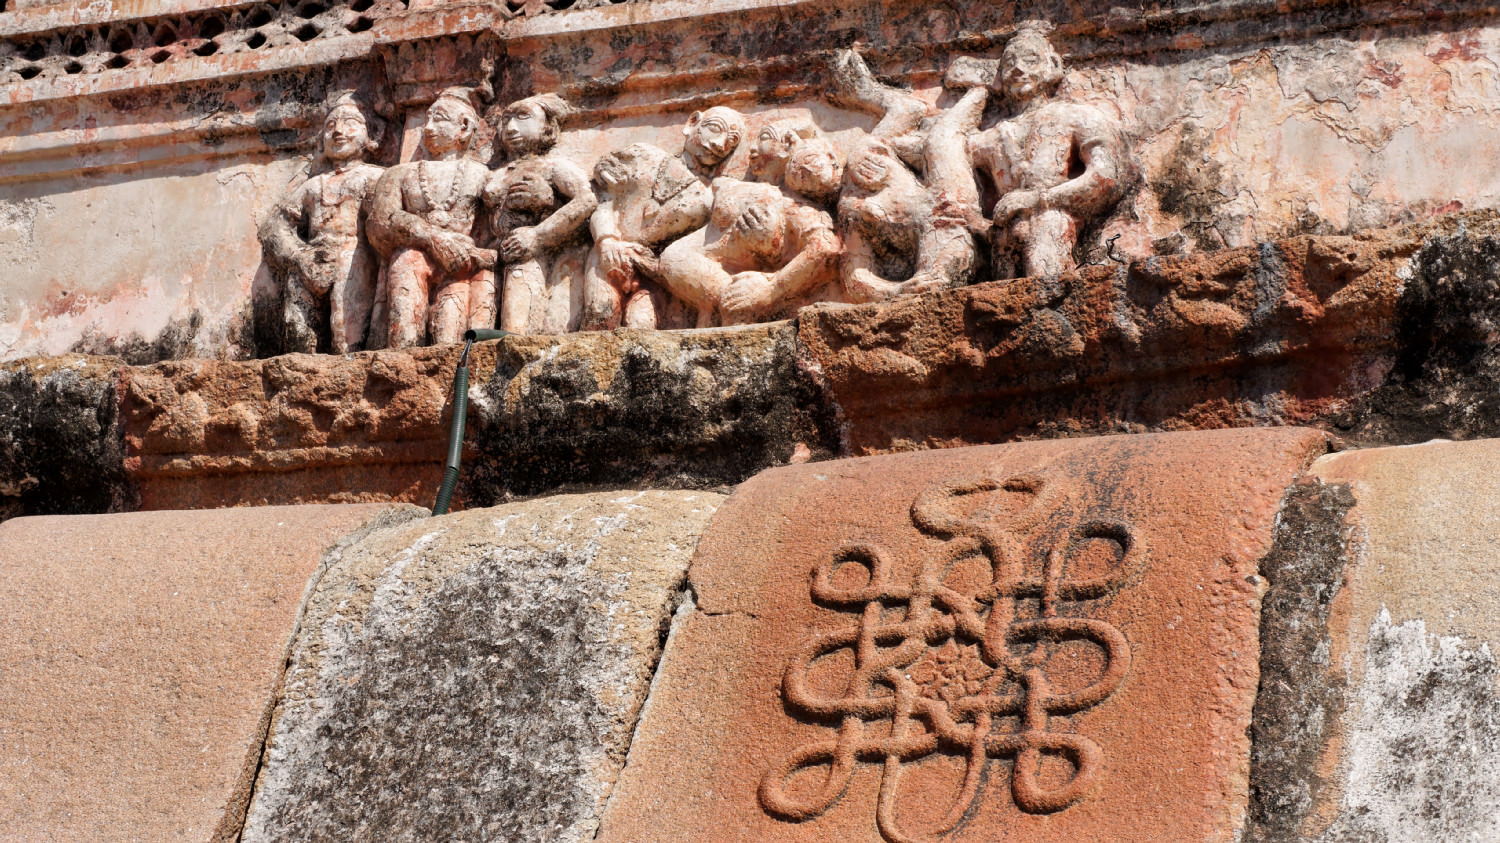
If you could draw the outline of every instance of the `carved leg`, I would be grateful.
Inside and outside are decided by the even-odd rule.
[[[620,293],[607,279],[599,264],[597,249],[591,249],[585,265],[583,284],[583,314],[580,323],[580,330],[611,330],[620,326],[625,302]]]
[[[468,278],[469,291],[466,329],[493,329],[496,325],[496,309],[497,295],[495,274],[493,270],[486,268],[478,271]]]
[[[500,311],[500,328],[511,333],[524,334],[542,333],[541,328],[533,318],[533,312],[542,296],[545,281],[540,263],[535,260],[528,260],[517,264],[506,266],[505,270]]]
[[[319,302],[297,276],[287,278],[283,294],[283,320],[284,326],[283,353],[317,353],[317,326],[320,315]]]
[[[409,348],[423,345],[426,337],[429,291],[434,269],[426,255],[416,249],[400,249],[394,255],[388,269],[388,348]]]
[[[623,322],[625,327],[633,329],[652,330],[658,328],[657,307],[658,303],[650,291],[643,289],[638,289],[629,299],[624,308]]]
[[[968,90],[957,103],[937,118],[928,133],[924,151],[928,184],[938,201],[950,201],[977,210],[979,205],[979,190],[968,148],[968,136],[977,129],[988,100],[988,92],[981,87]]]
[[[924,226],[919,248],[917,268],[912,278],[902,285],[902,293],[925,292],[962,286],[971,280],[976,260],[976,249],[973,236],[966,228],[959,226],[936,226],[929,223]]]
[[[386,266],[372,257],[372,261],[378,265],[374,274],[375,280],[374,293],[368,328],[365,349],[384,349],[389,339],[389,289]]]
[[[463,333],[467,330],[471,288],[469,275],[444,280],[434,293],[429,313],[429,331],[433,344],[449,344],[461,342]]]
[[[332,330],[332,345],[334,352],[342,354],[364,349],[374,302],[378,266],[373,254],[365,247],[350,248],[347,261],[330,292],[330,323]]]
[[[853,50],[840,50],[832,66],[834,87],[831,97],[835,102],[851,108],[880,116],[880,121],[870,134],[880,137],[890,138],[915,130],[926,112],[926,104],[910,93],[879,82],[859,53]]]
[[[992,262],[992,272],[996,280],[1007,280],[1024,276],[1024,256],[1030,228],[1029,221],[1018,218],[1007,225],[997,225],[991,230]]]
[[[1034,214],[1030,219],[1025,241],[1025,256],[1024,269],[1027,276],[1054,276],[1074,268],[1073,252],[1078,236],[1077,223],[1069,213],[1053,209]]]
[[[546,279],[551,289],[552,313],[556,319],[560,334],[580,331],[585,311],[585,266],[589,250],[576,246],[558,257]]]
[[[659,281],[668,292],[703,314],[711,315],[716,311],[732,277],[717,261],[705,254],[706,229],[700,229],[672,243],[663,250],[659,263]]]

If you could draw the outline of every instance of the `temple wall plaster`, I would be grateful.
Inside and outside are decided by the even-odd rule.
[[[0,264],[7,278],[0,295],[0,352],[7,356],[58,355],[73,351],[118,354],[141,363],[164,356],[243,356],[241,335],[246,329],[246,307],[259,274],[260,256],[253,225],[268,197],[293,176],[297,161],[242,164],[135,179],[79,178],[65,185],[43,182],[26,185],[20,195],[0,201]]]

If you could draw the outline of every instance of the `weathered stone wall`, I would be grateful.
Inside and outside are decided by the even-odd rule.
[[[1487,492],[1500,459],[1497,440],[1332,452],[1322,432],[1281,428],[1062,440],[832,461],[765,472],[730,495],[647,489],[557,496],[429,519],[414,507],[329,506],[14,519],[0,526],[0,567],[7,571],[0,659],[11,693],[0,696],[0,733],[17,751],[0,758],[0,826],[8,838],[343,839],[611,840],[844,840],[891,843],[922,833],[934,840],[1348,841],[1489,839],[1500,823],[1493,745],[1497,737],[1494,581],[1497,512]],[[980,743],[976,699],[993,706]]]

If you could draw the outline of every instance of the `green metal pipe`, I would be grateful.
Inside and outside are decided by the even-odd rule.
[[[466,422],[469,380],[468,362],[473,342],[498,339],[508,335],[506,331],[494,329],[471,329],[464,334],[465,344],[455,371],[451,404],[452,408],[449,443],[443,478],[432,511],[433,516],[447,514],[460,473],[460,465]]]

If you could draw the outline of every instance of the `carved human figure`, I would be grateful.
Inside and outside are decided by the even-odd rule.
[[[263,222],[258,231],[263,253],[281,285],[284,351],[310,353],[323,350],[341,354],[364,348],[380,267],[364,236],[364,222],[373,190],[384,169],[363,160],[379,143],[380,123],[373,121],[351,93],[338,95],[325,116],[312,175],[288,193]]]
[[[973,165],[993,179],[999,198],[988,221],[969,213],[971,228],[992,238],[997,272],[1001,278],[1019,275],[1053,275],[1071,268],[1080,227],[1091,218],[1107,212],[1122,196],[1127,154],[1117,120],[1095,106],[1053,99],[1064,77],[1063,61],[1046,37],[1051,26],[1038,20],[1022,23],[1005,48],[993,86],[1013,104],[1018,113],[968,140]]]
[[[572,108],[556,94],[544,94],[515,101],[502,111],[498,135],[507,162],[490,177],[484,196],[503,264],[500,307],[500,328],[518,334],[561,333],[578,330],[583,318],[584,225],[598,205],[587,175],[575,163],[552,153],[561,132],[561,120]]]
[[[819,207],[819,200],[785,188],[788,180],[796,181],[808,194],[824,198],[837,193],[841,170],[833,147],[812,132],[800,133],[775,124],[772,137],[762,132],[752,153],[752,172],[768,181],[754,182],[722,177],[712,181],[713,202],[708,224],[667,246],[660,255],[659,272],[663,287],[698,311],[698,327],[746,323],[773,316],[797,303],[806,294],[837,279],[839,241],[830,215]]]
[[[966,96],[955,106],[936,117],[923,135],[915,133],[927,106],[913,95],[877,81],[857,52],[843,50],[835,66],[836,101],[882,116],[870,134],[854,144],[845,171],[845,183],[838,205],[838,219],[844,247],[841,273],[847,298],[857,302],[883,300],[897,295],[959,286],[971,280],[976,260],[975,242],[963,216],[947,209],[957,206],[977,206],[978,191],[966,149],[967,134],[977,129],[985,104],[983,95]],[[927,178],[924,184],[897,153],[902,145],[920,162]]]
[[[809,119],[791,118],[766,123],[758,132],[748,151],[748,180],[772,184],[783,184],[786,165],[795,146],[801,141],[820,137],[820,132]]]
[[[711,195],[709,190],[681,160],[650,144],[637,143],[605,155],[595,166],[594,176],[603,196],[589,223],[594,240],[585,271],[585,329],[592,330],[620,327],[658,328],[658,310],[667,304],[655,283],[659,278],[658,250],[664,245],[704,225],[710,213]]]
[[[388,347],[398,348],[459,341],[467,328],[489,328],[495,325],[495,251],[478,247],[474,238],[475,220],[490,170],[467,155],[480,121],[466,89],[447,89],[429,107],[422,133],[423,159],[390,168],[377,185],[369,225],[374,243],[390,256],[387,271]]]
[[[700,112],[693,112],[683,130],[684,144],[682,159],[688,169],[706,183],[721,175],[725,164],[737,148],[745,134],[746,126],[744,117],[737,110],[723,106],[716,106]]]

